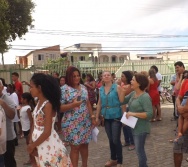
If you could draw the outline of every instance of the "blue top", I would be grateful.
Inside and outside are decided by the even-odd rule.
[[[117,89],[117,84],[112,84],[112,85],[108,94],[105,94],[105,90],[103,85],[99,90],[101,103],[101,113],[104,117],[106,119],[110,119],[121,118],[122,116],[121,104],[119,100]]]

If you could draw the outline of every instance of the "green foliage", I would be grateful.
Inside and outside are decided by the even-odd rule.
[[[3,53],[7,51],[8,50],[8,46],[6,42],[8,40],[9,36],[9,32],[6,30],[9,29],[9,25],[8,22],[5,17],[6,16],[5,14],[8,8],[8,4],[6,0],[0,0],[0,53]]]
[[[6,12],[6,20],[8,20],[10,27],[9,31],[10,33],[10,40],[15,40],[17,36],[18,37],[21,38],[27,31],[28,33],[28,28],[32,28],[33,27],[32,22],[33,22],[32,15],[31,15],[33,11],[34,7],[34,2],[33,4],[32,0],[7,0],[9,6],[7,11]]]
[[[70,64],[70,63],[67,58],[61,58],[57,59],[53,60],[55,59],[49,59],[47,63],[43,66],[45,70],[47,70],[51,73],[55,72],[54,71],[59,73],[61,75],[65,75],[65,72],[67,68]]]
[[[48,60],[46,65],[50,64],[54,64],[55,63],[57,64],[61,63],[59,64],[63,63],[67,63],[67,58],[59,58],[57,59],[50,59]]]
[[[32,22],[33,22],[32,15],[31,15],[34,9],[35,4],[31,1],[33,0],[0,0],[0,52],[2,55],[11,47],[6,43],[14,40],[18,37],[20,38],[28,32],[28,29],[33,27]]]

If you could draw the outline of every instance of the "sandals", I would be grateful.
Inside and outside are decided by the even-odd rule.
[[[155,119],[151,119],[150,122],[155,122],[157,120]]]
[[[128,147],[128,151],[131,151],[135,149],[135,147],[136,146],[132,145]]]
[[[157,118],[156,121],[162,121],[162,118]]]
[[[117,160],[110,160],[106,162],[105,167],[111,167],[117,165]]]
[[[125,143],[121,145],[123,146],[121,147],[126,147],[131,145],[127,143]]]

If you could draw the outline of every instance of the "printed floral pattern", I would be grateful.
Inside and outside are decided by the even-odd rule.
[[[81,99],[83,102],[80,106],[72,109],[64,113],[64,115],[62,119],[62,128],[65,141],[69,142],[74,145],[89,143],[91,139],[91,121],[89,115],[89,111],[88,111],[86,103],[88,99],[88,93],[85,87],[86,86],[81,85],[81,90],[78,90],[68,86],[69,85],[63,85],[65,86],[61,87],[62,96],[61,100],[62,104],[67,104],[72,103],[72,101],[73,99],[79,97],[77,96],[81,96]]]
[[[36,157],[36,162],[37,160],[38,167],[73,167],[70,160],[68,153],[63,143],[60,139],[59,136],[54,129],[55,117],[53,117],[52,124],[52,128],[50,137],[45,140],[42,144],[37,147],[38,153],[38,157]],[[34,130],[32,136],[32,140],[35,141],[36,141],[43,132],[44,128],[44,124],[45,116],[42,110],[43,106],[49,101],[45,101],[47,102],[44,102],[40,109],[37,112],[37,105],[33,113],[34,121]]]

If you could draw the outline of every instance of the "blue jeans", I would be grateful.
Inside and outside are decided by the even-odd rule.
[[[121,136],[121,129],[122,123],[120,121],[112,119],[105,119],[105,130],[107,134],[109,141],[111,156],[111,160],[117,160],[118,165],[119,164],[122,164],[123,159],[122,152],[122,146],[120,138]]]
[[[126,125],[124,126],[123,127],[123,131],[125,142],[125,143],[130,145],[134,145],[134,141],[132,133],[132,129],[128,126]]]
[[[3,154],[0,154],[0,167],[4,167],[4,158]]]
[[[145,131],[144,133],[143,133],[136,135],[133,134],[134,141],[135,145],[136,152],[138,157],[139,163],[139,167],[148,167],[147,164],[147,159],[144,146],[145,146],[145,142],[147,134]]]

